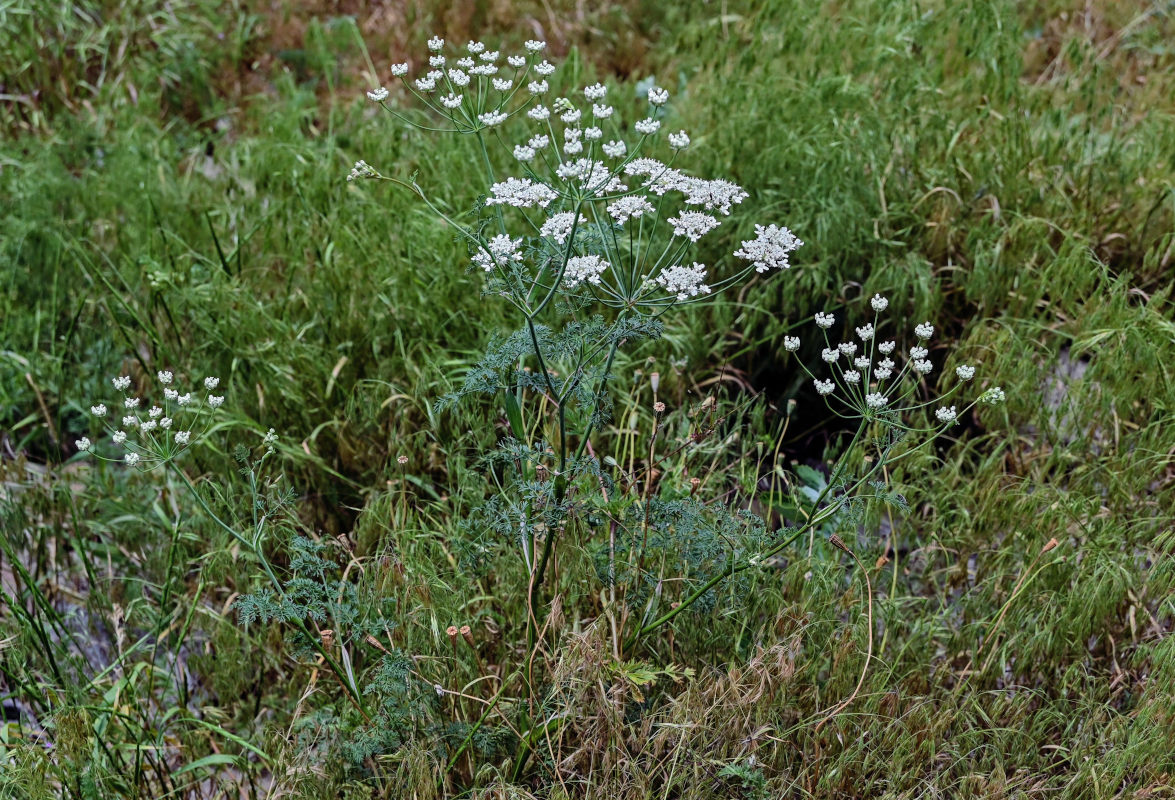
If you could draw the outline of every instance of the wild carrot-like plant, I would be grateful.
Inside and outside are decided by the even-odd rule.
[[[278,622],[288,627],[300,650],[332,674],[363,721],[350,751],[356,763],[395,749],[415,735],[440,741],[450,768],[465,758],[474,773],[472,748],[484,753],[491,717],[511,743],[511,773],[519,776],[543,742],[550,742],[569,718],[551,709],[550,656],[559,643],[558,598],[592,576],[559,574],[560,547],[589,552],[601,592],[596,617],[607,630],[616,670],[633,684],[686,674],[684,667],[637,667],[632,659],[656,645],[655,634],[683,616],[712,609],[723,585],[736,584],[801,538],[818,534],[851,553],[837,533],[859,524],[864,503],[872,498],[903,508],[906,499],[887,482],[890,468],[942,433],[977,402],[1000,402],[1004,394],[996,387],[965,398],[976,367],[959,365],[944,393],[929,401],[933,326],[922,322],[900,346],[905,326],[884,320],[889,301],[877,294],[869,302],[871,313],[837,342],[838,321],[830,312],[814,316],[821,341],[808,347],[795,335],[783,343],[835,413],[851,423],[853,437],[818,489],[796,494],[795,512],[772,527],[731,496],[707,496],[697,479],[672,474],[681,453],[702,447],[723,425],[710,398],[694,410],[685,432],[659,394],[659,376],[648,375],[652,425],[642,442],[630,436],[625,460],[611,454],[617,355],[661,336],[667,319],[687,306],[709,302],[756,276],[785,272],[802,242],[788,229],[770,221],[717,264],[700,264],[693,252],[750,194],[732,181],[690,175],[680,163],[691,142],[684,130],[661,135],[670,93],[654,85],[641,97],[639,114],[617,101],[600,82],[550,100],[556,67],[542,57],[543,42],[527,41],[523,53],[507,56],[472,41],[460,56],[446,56],[442,39],[429,40],[428,70],[410,80],[408,63],[391,67],[421,108],[402,107],[383,87],[368,93],[398,124],[471,139],[483,170],[484,192],[470,215],[454,214],[415,180],[359,160],[347,180],[381,180],[411,192],[463,241],[486,294],[514,309],[518,329],[497,335],[454,392],[437,402],[442,410],[476,394],[501,398],[510,434],[483,460],[498,489],[463,520],[462,567],[473,574],[503,558],[519,560],[526,582],[517,588],[525,616],[505,631],[507,657],[488,671],[485,698],[430,682],[410,657],[379,638],[405,609],[366,609],[325,545],[297,536],[285,576],[265,556],[266,528],[292,499],[259,476],[275,437],[264,437],[265,455],[237,455],[254,497],[249,535],[218,516],[175,462],[223,400],[210,377],[202,400],[174,388],[171,372],[157,374],[164,399],[141,414],[139,396],[125,396],[123,425],[110,428],[111,445],[80,440],[77,447],[105,457],[116,446],[128,466],[170,468],[185,482],[204,511],[258,562],[264,585],[235,603],[242,622]],[[443,721],[446,695],[481,702],[480,714],[454,728]],[[376,648],[376,665],[359,674],[354,647]],[[470,629],[453,626],[447,633],[454,646]],[[130,379],[117,378],[115,388],[128,391]]]
[[[646,638],[681,615],[713,602],[715,590],[815,530],[830,532],[826,524],[874,497],[902,505],[905,500],[881,479],[887,468],[942,432],[967,410],[951,403],[976,374],[973,365],[958,366],[954,385],[935,401],[920,400],[933,367],[925,342],[934,334],[929,322],[914,327],[915,344],[899,355],[897,340],[881,341],[886,298],[871,298],[873,316],[845,343],[828,339],[835,317],[821,312],[814,321],[825,337],[820,357],[831,372],[811,375],[816,391],[857,430],[804,519],[790,520],[777,531],[746,510],[698,496],[659,476],[666,459],[657,438],[667,409],[654,393],[655,424],[640,474],[599,458],[599,439],[612,418],[616,354],[661,336],[666,319],[685,306],[707,302],[758,274],[786,271],[801,239],[775,222],[755,227],[756,233],[719,264],[699,264],[692,251],[750,195],[732,181],[690,175],[680,164],[691,140],[684,131],[662,133],[669,92],[655,85],[648,90],[637,118],[599,82],[551,100],[555,66],[543,58],[544,43],[528,40],[524,53],[506,56],[474,41],[459,55],[446,55],[443,39],[429,40],[428,68],[413,80],[406,62],[390,68],[421,109],[402,108],[384,87],[367,93],[399,124],[472,138],[481,157],[485,194],[469,216],[452,215],[419,183],[358,161],[347,180],[379,179],[411,191],[467,244],[471,264],[483,273],[485,294],[509,305],[517,315],[518,330],[498,336],[455,393],[439,402],[443,409],[472,394],[501,396],[511,434],[487,460],[501,488],[466,520],[477,562],[511,550],[526,568],[525,658],[520,668],[527,711],[516,774],[551,723],[537,715],[544,691],[534,664],[550,627],[551,564],[562,542],[573,542],[597,554],[597,571],[608,591],[606,608],[616,658],[632,655]],[[921,408],[935,404],[934,426],[917,426]],[[714,428],[702,423],[683,447],[704,439]],[[490,153],[497,149],[513,159],[505,170]],[[787,336],[785,350],[800,352],[801,339]],[[1003,393],[993,388],[979,398],[998,403]]]

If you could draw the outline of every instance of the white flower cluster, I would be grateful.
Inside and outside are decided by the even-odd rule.
[[[599,284],[601,275],[605,272],[610,265],[607,261],[596,255],[574,256],[567,261],[564,276],[564,281],[568,288],[574,288],[582,283]]]
[[[709,294],[712,289],[705,283],[707,278],[705,265],[695,262],[691,266],[677,265],[665,268],[656,279],[656,282],[670,293],[675,293],[678,300],[682,301],[700,294]]]
[[[901,403],[911,395],[914,389],[908,382],[917,383],[921,377],[932,372],[933,366],[928,348],[921,343],[910,347],[904,366],[900,370],[891,355],[896,351],[896,341],[878,341],[877,334],[882,322],[875,316],[889,308],[889,300],[876,293],[869,301],[875,315],[873,320],[854,329],[858,341],[845,341],[834,345],[829,342],[827,332],[835,323],[835,316],[818,311],[814,320],[823,333],[825,346],[821,352],[821,358],[833,372],[831,378],[821,378],[809,373],[818,395],[832,397],[860,417],[871,417],[884,413],[897,413],[910,409],[901,407]],[[955,374],[958,380],[938,402],[943,402],[975,377],[976,370],[973,365],[963,364],[956,367]],[[943,404],[934,412],[938,422],[948,425],[954,423],[961,413],[958,406]],[[928,321],[915,326],[914,335],[919,342],[925,342],[933,336],[934,328]],[[976,402],[997,403],[1004,401],[1004,392],[997,387],[983,393]],[[798,352],[801,343],[799,337],[786,336],[783,349],[788,352]]]
[[[225,396],[213,394],[219,385],[219,378],[207,377],[203,379],[204,397],[194,397],[192,391],[181,392],[174,387],[175,377],[172,371],[163,370],[156,373],[157,382],[163,387],[161,404],[146,405],[143,397],[132,394],[132,379],[128,376],[114,377],[111,382],[115,390],[123,393],[122,405],[125,412],[119,425],[104,422],[110,412],[103,402],[90,407],[91,413],[95,418],[101,419],[112,443],[124,451],[120,459],[107,457],[96,452],[96,443],[85,436],[75,442],[79,451],[90,452],[100,459],[110,461],[120,460],[128,466],[153,466],[170,461],[191,444],[195,428],[207,429],[208,421],[202,417],[223,404]]]
[[[786,228],[780,228],[772,224],[767,226],[756,225],[756,239],[742,242],[742,248],[735,252],[735,256],[752,262],[756,271],[762,273],[771,268],[786,269],[790,267],[789,255],[804,244]]]
[[[711,278],[706,267],[687,258],[690,248],[718,227],[749,194],[733,181],[694,177],[670,164],[692,143],[684,129],[660,136],[670,92],[656,85],[648,89],[639,117],[633,121],[628,104],[609,100],[609,86],[597,81],[561,96],[551,98],[555,65],[541,58],[546,44],[528,40],[521,54],[502,54],[475,40],[451,55],[440,36],[428,40],[427,66],[411,77],[407,63],[392,65],[391,73],[442,122],[419,126],[433,131],[477,134],[483,143],[502,140],[518,165],[516,174],[492,178],[484,202],[497,223],[494,237],[462,229],[471,244],[472,262],[487,272],[496,292],[519,299],[533,295],[533,288],[577,290],[608,306],[654,310],[719,292],[752,273],[789,266],[789,255],[804,244],[785,227],[756,225],[756,236],[733,255],[748,262],[727,279]],[[369,94],[400,120],[412,121],[395,109],[388,90],[381,88]],[[358,162],[348,179],[382,176],[364,162]],[[511,121],[531,128],[512,140],[506,127]]]

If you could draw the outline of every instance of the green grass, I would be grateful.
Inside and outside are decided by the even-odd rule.
[[[1094,3],[692,3],[668,15],[633,2],[557,16],[556,36],[582,69],[627,93],[648,74],[675,91],[674,120],[695,139],[689,168],[740,182],[752,195],[708,244],[707,258],[728,251],[759,222],[784,222],[806,241],[791,271],[688,318],[618,364],[617,405],[648,431],[647,383],[625,383],[635,370],[660,371],[674,436],[712,385],[725,411],[749,404],[730,437],[684,455],[666,481],[705,472],[708,490],[754,485],[771,470],[787,402],[796,400],[776,464],[783,470],[835,454],[840,429],[783,360],[782,339],[820,311],[881,291],[911,320],[929,318],[958,350],[933,353],[942,370],[971,360],[1008,392],[1007,406],[984,410],[889,478],[913,503],[909,514],[889,520],[872,508],[852,546],[872,580],[875,654],[857,700],[824,726],[819,722],[858,682],[867,627],[861,570],[827,544],[796,546],[780,569],[766,569],[625,659],[691,676],[636,684],[635,665],[611,658],[588,543],[568,545],[558,572],[563,606],[551,635],[552,711],[574,710],[557,743],[512,784],[509,732],[495,728],[445,772],[465,728],[428,729],[437,720],[476,721],[481,704],[449,696],[412,721],[420,734],[352,766],[338,749],[360,720],[328,673],[296,654],[278,628],[238,625],[232,602],[259,587],[257,565],[199,512],[181,486],[72,458],[92,398],[108,397],[109,376],[177,365],[224,378],[233,425],[183,463],[222,515],[244,522],[251,504],[230,453],[273,426],[281,435],[281,472],[299,500],[269,538],[268,556],[284,569],[295,532],[325,541],[367,609],[388,608],[397,625],[380,640],[420,657],[416,669],[485,701],[494,695],[484,671],[514,661],[526,581],[517,562],[500,558],[484,576],[458,567],[473,535],[458,524],[488,487],[476,459],[508,430],[504,413],[487,402],[440,414],[433,408],[508,319],[465,270],[465,249],[405,194],[341,180],[358,157],[419,182],[460,212],[477,198],[468,176],[473,147],[398,130],[361,99],[367,62],[348,19],[320,19],[287,42],[289,18],[255,16],[233,3],[169,4],[145,0],[36,14],[37,4],[0,4],[3,142],[0,146],[0,690],[12,712],[0,738],[0,792],[16,797],[236,796],[701,798],[706,797],[1162,797],[1175,777],[1174,572],[1175,328],[1170,279],[1175,241],[1175,9],[1167,2]],[[411,12],[454,41],[485,29],[525,39],[533,12],[484,3],[468,18],[413,5]],[[376,66],[423,41],[384,29],[366,6],[357,19]],[[602,433],[596,453],[624,459],[627,433]],[[477,648],[451,646],[446,627],[471,624]],[[379,651],[356,649],[356,668],[374,683]]]

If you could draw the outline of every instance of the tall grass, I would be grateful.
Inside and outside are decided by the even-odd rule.
[[[458,524],[486,485],[474,457],[508,430],[502,409],[472,405],[440,416],[433,406],[503,321],[464,272],[466,249],[401,196],[343,182],[351,161],[374,153],[462,208],[476,199],[466,180],[470,152],[376,122],[360,99],[369,62],[348,20],[269,15],[229,3],[2,7],[4,75],[0,266],[0,684],[8,722],[0,731],[0,786],[14,797],[232,796],[477,797],[1161,797],[1175,776],[1172,569],[1175,327],[1170,279],[1175,230],[1175,90],[1170,3],[690,3],[664,15],[632,3],[552,16],[480,3],[474,11],[409,8],[454,40],[481,25],[521,38],[546,29],[583,71],[630,91],[649,74],[676,92],[675,121],[692,132],[699,174],[730,174],[809,243],[786,279],[751,289],[669,331],[661,346],[617,363],[616,375],[659,371],[669,405],[685,410],[714,393],[723,409],[748,408],[701,453],[722,484],[770,490],[835,451],[839,429],[782,363],[782,337],[817,311],[880,290],[911,316],[935,318],[1006,389],[1010,402],[959,425],[957,438],[889,477],[915,504],[903,518],[871,512],[850,546],[866,565],[874,592],[875,655],[855,703],[823,726],[824,713],[850,694],[863,667],[864,585],[854,561],[824,544],[806,542],[754,577],[749,590],[677,625],[669,641],[618,662],[602,647],[590,591],[566,585],[553,687],[571,721],[515,781],[507,731],[487,735],[450,764],[465,729],[442,731],[350,766],[336,748],[356,716],[340,692],[273,629],[236,625],[233,601],[254,586],[255,565],[187,501],[181,487],[75,461],[71,442],[87,430],[83,404],[114,374],[182,365],[224,378],[235,404],[221,452],[205,448],[184,466],[225,519],[247,519],[251,499],[240,487],[230,449],[276,427],[286,483],[299,491],[298,513],[283,521],[267,555],[284,569],[295,532],[325,542],[366,603],[400,609],[384,645],[421,655],[420,669],[487,701],[493,693],[479,678],[507,657],[496,631],[519,608],[517,564],[478,577],[461,565],[471,534]],[[652,420],[637,381],[605,439],[615,458]],[[712,246],[726,252],[754,223],[735,214]],[[470,724],[483,706],[458,696],[437,712]],[[377,68],[407,42],[386,31],[369,53]],[[362,6],[355,25],[366,38],[379,26],[379,8]],[[475,646],[449,642],[447,625],[471,625]],[[591,573],[589,552],[566,553]]]

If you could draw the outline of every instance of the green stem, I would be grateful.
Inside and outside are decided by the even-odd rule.
[[[284,601],[287,596],[281,583],[267,560],[255,545],[226,523],[213,511],[188,477],[173,460],[167,464],[184,482],[207,516],[252,553],[260,564],[275,591]],[[365,718],[370,719],[358,689],[352,685],[346,673],[322,645],[321,638],[310,631],[302,620],[298,619],[291,622],[306,637],[315,651],[324,661],[335,675],[341,685]]]

